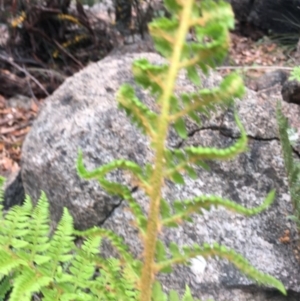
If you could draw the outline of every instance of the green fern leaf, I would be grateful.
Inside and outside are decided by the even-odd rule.
[[[50,244],[48,250],[48,254],[52,259],[51,265],[52,271],[49,271],[53,276],[56,270],[60,265],[61,262],[67,262],[72,259],[73,255],[68,253],[74,248],[73,225],[73,220],[71,216],[66,208],[64,208],[62,217],[51,239]]]
[[[2,226],[0,229],[0,245],[7,246],[11,246],[18,245],[20,248],[26,246],[27,244],[23,242],[23,239],[19,238],[25,236],[29,232],[28,225],[30,219],[30,215],[31,211],[27,211],[20,206],[15,206],[9,210],[5,217],[2,221]]]
[[[179,296],[177,292],[173,290],[172,289],[169,293],[169,299],[167,300],[172,301],[180,301]]]
[[[5,251],[2,247],[0,250],[0,274],[7,275],[16,268],[20,266],[21,265],[25,265],[26,267],[26,262],[21,259],[18,259],[14,258],[13,254],[10,254],[13,252]]]
[[[93,260],[91,260],[94,256],[99,253],[99,248],[101,240],[101,237],[94,237],[92,238],[88,238],[83,244],[82,248],[77,253],[74,257],[69,268],[70,272],[74,277],[74,292],[79,287],[84,288],[88,286],[88,284],[95,272],[95,265]]]
[[[195,66],[192,66],[187,68],[187,73],[188,77],[193,83],[193,84],[197,85],[197,86],[201,84],[200,78],[198,74],[197,69],[196,70]]]
[[[161,217],[164,219],[169,218],[171,215],[171,210],[170,205],[165,201],[167,200],[161,199],[160,206],[161,209],[160,210]]]
[[[186,285],[186,287],[184,295],[182,299],[182,301],[194,301],[194,300],[191,294],[190,288]]]
[[[60,299],[60,301],[75,301],[73,300],[80,301],[88,301],[93,300],[93,297],[91,295],[81,292],[77,292],[75,293],[67,293],[62,295]]]
[[[117,99],[119,103],[120,108],[125,109],[127,116],[131,118],[132,122],[136,124],[141,129],[144,134],[148,134],[150,137],[153,136],[156,129],[157,121],[157,115],[152,111],[138,99],[135,95],[134,89],[129,85],[123,85],[120,89],[117,95]]]
[[[188,116],[193,120],[194,120],[200,127],[201,123],[199,116],[193,111],[190,111],[189,113],[188,111]]]
[[[168,301],[167,296],[163,291],[160,283],[156,281],[153,285],[152,293],[152,297],[151,300],[154,301]]]
[[[196,180],[198,176],[194,168],[190,167],[191,166],[186,166],[185,169],[187,172],[188,176],[192,179]]]
[[[13,289],[10,296],[10,301],[20,301],[18,300],[27,301],[31,301],[32,294],[35,292],[39,292],[41,288],[41,287],[46,286],[52,281],[51,277],[44,276],[37,274],[35,274],[32,270],[28,268],[23,268],[22,273],[15,278],[14,283]]]
[[[139,165],[134,162],[127,160],[116,160],[108,164],[102,166],[92,171],[87,171],[83,163],[83,154],[81,150],[78,151],[77,164],[77,171],[80,176],[85,179],[94,179],[92,178],[100,179],[110,172],[118,168],[124,169],[130,171],[137,176],[141,176],[142,174],[142,169]]]
[[[34,209],[32,210],[31,217],[29,225],[29,231],[22,237],[28,243],[26,246],[26,251],[31,254],[29,260],[31,261],[35,261],[35,256],[38,255],[38,261],[41,261],[41,254],[47,250],[49,246],[49,238],[48,236],[50,231],[49,220],[49,205],[46,196],[43,191],[38,202]],[[43,259],[46,260],[46,258]]]
[[[181,256],[181,255],[180,251],[178,247],[175,243],[171,242],[169,246],[169,249],[173,257]]]
[[[182,7],[178,2],[179,1],[173,0],[165,0],[164,3],[165,6],[168,11],[173,14],[176,15],[181,11]]]
[[[299,199],[300,201],[299,186],[299,176],[300,174],[299,163],[296,163],[293,157],[292,149],[287,131],[289,126],[287,118],[282,114],[281,104],[278,100],[277,105],[276,114],[279,133],[280,140],[283,154],[284,162],[285,167],[288,179],[288,184],[289,186],[294,209],[294,215],[296,219],[300,220],[300,204]]]
[[[300,79],[300,67],[298,66],[297,66],[293,68],[289,78],[289,80],[295,80],[299,81]]]
[[[150,91],[152,95],[161,95],[162,93],[164,78],[168,70],[168,66],[167,65],[163,65],[159,66],[151,64],[147,59],[139,59],[141,60],[136,60],[133,64],[133,69],[132,69],[134,77],[137,83],[146,89],[150,89]]]
[[[180,200],[174,201],[174,208],[175,214],[167,218],[163,218],[162,223],[165,226],[173,225],[173,223],[179,223],[188,218],[191,214],[195,213],[202,214],[202,209],[209,210],[213,206],[221,206],[231,211],[248,216],[256,215],[256,214],[260,213],[269,207],[273,203],[275,196],[275,192],[273,189],[266,197],[261,205],[254,208],[247,208],[232,201],[215,196],[208,196],[204,195],[202,196],[196,197],[190,200]]]
[[[158,262],[163,261],[167,259],[167,255],[164,244],[159,239],[156,244],[156,259]],[[172,268],[170,267],[166,267],[166,268],[161,270],[160,272],[165,273],[170,273],[172,272]]]
[[[0,301],[4,301],[7,293],[9,292],[12,287],[11,284],[12,277],[11,275],[3,277],[0,281]]]
[[[209,257],[218,257],[226,259],[232,263],[244,274],[255,281],[260,284],[271,286],[276,288],[280,291],[286,296],[286,291],[283,285],[280,281],[273,277],[267,274],[262,273],[253,267],[245,258],[234,251],[216,243],[214,243],[212,247],[208,244],[203,244],[202,246],[194,245],[193,248],[189,247],[183,247],[183,253],[180,252],[178,248],[175,244],[169,246],[172,258],[163,262],[158,263],[157,266],[158,269],[163,269],[167,266],[174,264],[186,263],[188,258],[193,258],[198,256]]]
[[[185,125],[185,123],[182,118],[178,119],[177,119],[173,126],[174,126],[175,129],[180,138],[185,139],[187,138],[187,133]]]
[[[152,37],[154,42],[154,46],[157,51],[164,57],[166,58],[170,58],[173,52],[173,48],[175,40],[176,32],[178,28],[178,20],[174,19],[168,19],[163,17],[155,20],[148,26]]]
[[[164,245],[162,241],[158,240],[157,239],[156,246],[156,258],[158,261],[162,261],[166,259],[166,253]]]
[[[181,174],[177,172],[173,172],[172,176],[171,177],[171,178],[174,183],[184,185],[185,183],[184,179]]]

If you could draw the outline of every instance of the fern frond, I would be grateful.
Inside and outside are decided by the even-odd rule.
[[[22,265],[26,265],[26,262],[23,260],[14,258],[13,254],[10,253],[13,253],[6,250],[0,249],[0,274],[5,275],[9,275],[9,273],[13,271],[16,268]]]
[[[139,165],[134,162],[127,160],[116,160],[108,164],[106,164],[92,171],[88,171],[84,166],[83,161],[83,155],[80,149],[78,153],[77,164],[77,171],[80,176],[85,179],[91,179],[95,178],[103,182],[100,184],[104,185],[106,190],[110,193],[116,195],[120,195],[124,194],[124,191],[127,191],[124,185],[121,185],[117,183],[107,181],[104,179],[107,174],[112,171],[117,169],[121,169],[126,170],[132,173],[132,174],[140,183],[142,185],[148,186],[148,184],[145,180],[143,174],[143,169]],[[109,185],[115,185],[111,187]]]
[[[223,109],[229,106],[232,102],[234,98],[240,98],[244,93],[244,87],[241,78],[235,74],[231,74],[224,79],[218,88],[210,89],[203,89],[197,92],[189,93],[185,93],[181,95],[183,105],[181,110],[169,116],[169,121],[174,122],[179,119],[194,112],[202,113],[209,117],[209,111],[213,109],[213,112],[218,104]]]
[[[277,105],[276,115],[277,119],[278,127],[280,139],[283,152],[284,161],[287,172],[289,179],[289,183],[292,184],[296,179],[290,175],[297,176],[293,174],[293,165],[292,148],[290,144],[290,143],[287,131],[289,126],[288,124],[288,120],[282,113],[281,108],[281,104],[278,100]]]
[[[262,204],[254,208],[247,208],[232,201],[216,196],[205,196],[205,195],[193,198],[192,200],[179,200],[174,202],[172,206],[174,207],[175,214],[170,214],[170,208],[168,208],[169,211],[164,216],[170,216],[162,219],[162,225],[167,226],[176,226],[181,223],[185,220],[192,221],[190,215],[194,213],[202,214],[201,209],[209,210],[213,206],[221,206],[229,210],[243,215],[250,216],[260,213],[266,209],[271,205],[274,200],[275,194],[275,190],[272,190],[267,196],[264,200]],[[166,205],[164,202],[164,208]]]
[[[50,230],[48,212],[49,208],[49,204],[47,200],[46,196],[43,191],[37,204],[32,211],[30,221],[28,224],[28,231],[26,231],[26,234],[23,234],[23,240],[27,242],[26,250],[24,250],[27,254],[27,259],[31,262],[41,263],[45,261],[50,260],[50,257],[43,258],[42,253],[48,250],[49,244],[49,234]],[[29,205],[28,210],[31,208]],[[26,203],[25,209],[27,205]]]
[[[69,253],[74,248],[73,223],[73,219],[66,208],[64,208],[62,217],[52,237],[51,238],[50,243],[47,254],[51,257],[51,268],[48,272],[48,274],[54,276],[57,270],[61,263],[65,263],[72,259],[73,255]]]
[[[192,178],[196,178],[196,174],[194,170],[191,165],[196,164],[206,168],[204,161],[209,160],[226,160],[230,159],[234,157],[245,150],[247,146],[247,136],[245,131],[237,115],[235,113],[235,120],[237,125],[241,132],[240,137],[233,145],[224,149],[220,149],[208,147],[186,147],[182,149],[177,149],[170,151],[166,149],[165,154],[166,165],[168,168],[165,172],[165,177],[173,181],[178,184],[184,184],[183,177],[179,174],[182,172],[187,172]]]
[[[105,179],[106,174],[115,169],[120,168],[129,170],[135,176],[141,181],[143,186],[145,183],[145,188],[149,187],[147,180],[145,177],[145,173],[141,167],[135,163],[130,161],[123,160],[119,160],[115,161],[110,164],[105,165],[93,171],[87,171],[84,166],[83,161],[83,156],[80,150],[77,160],[77,166],[78,174],[82,177],[86,179],[96,178],[105,190],[112,195],[117,195],[128,201],[130,207],[137,223],[138,228],[141,232],[142,235],[146,228],[146,218],[140,206],[132,195],[131,190],[125,185],[116,182],[112,182]]]
[[[39,292],[41,288],[41,287],[46,286],[51,282],[52,278],[50,277],[45,276],[37,274],[31,269],[29,268],[23,268],[21,273],[14,279],[13,289],[10,295],[10,301],[31,301],[31,297],[34,292]]]
[[[71,264],[69,268],[70,273],[74,276],[73,281],[74,279],[74,292],[76,292],[77,288],[84,288],[88,287],[88,283],[91,279],[95,272],[95,265],[93,259],[97,253],[99,255],[99,249],[101,241],[101,237],[95,237],[86,239],[83,244],[81,248],[77,252],[77,253],[72,260]]]
[[[278,100],[277,105],[276,114],[279,134],[283,155],[285,168],[286,170],[291,197],[293,205],[295,220],[300,229],[300,165],[293,157],[292,149],[288,133],[289,124],[288,123],[288,119],[282,114],[281,104]]]
[[[89,281],[89,288],[91,291],[97,298],[96,300],[117,300],[132,301],[137,300],[136,297],[138,293],[136,288],[138,280],[137,276],[132,277],[132,272],[128,273],[126,270],[127,264],[115,258],[104,259],[100,257],[95,257],[91,260],[94,262],[95,266],[99,268],[99,272],[100,276],[96,277],[94,281]]]
[[[145,89],[149,89],[151,94],[155,96],[160,96],[163,91],[163,83],[169,68],[167,64],[159,65],[154,65],[150,63],[147,59],[145,58],[134,61],[132,68],[133,73],[135,81],[141,86]]]
[[[172,242],[169,247],[172,257],[171,259],[161,262],[156,263],[156,270],[158,271],[164,269],[168,266],[181,263],[186,263],[188,258],[193,258],[198,256],[209,257],[218,257],[226,259],[234,265],[244,274],[259,284],[266,285],[276,288],[280,291],[286,296],[286,291],[282,283],[275,278],[267,274],[263,273],[259,271],[250,264],[244,257],[232,250],[224,246],[214,243],[212,247],[208,244],[199,245],[195,245],[191,248],[192,247],[183,247],[183,254],[179,249],[177,245]]]
[[[129,85],[123,85],[119,90],[117,95],[117,99],[119,103],[119,107],[125,110],[127,116],[131,118],[132,122],[142,129],[142,132],[150,137],[154,138],[157,125],[157,115],[152,111],[137,98],[135,94],[134,89]]]
[[[128,246],[124,243],[123,239],[110,230],[102,228],[95,227],[90,229],[83,231],[74,230],[74,235],[81,237],[87,237],[91,238],[99,236],[99,237],[108,239],[112,246],[116,249],[123,260],[129,262],[133,262],[134,260],[132,256],[128,251]]]
[[[205,160],[225,160],[230,159],[236,156],[242,152],[246,150],[247,144],[247,136],[245,131],[239,119],[235,113],[235,120],[241,132],[240,137],[233,145],[227,148],[223,149],[210,148],[194,147],[188,147],[184,149],[188,156],[188,160],[191,162],[195,162]]]
[[[60,292],[56,290],[54,290],[51,286],[49,287],[43,287],[41,288],[41,292],[43,295],[43,301],[60,301],[60,296],[61,296],[63,292],[61,290]]]
[[[169,293],[169,295],[163,292],[161,284],[157,281],[156,281],[153,286],[152,293],[152,301],[196,301],[200,301],[199,299],[195,299],[193,298],[189,287],[187,285],[183,296],[182,299],[181,299],[176,291],[172,290]]]
[[[78,173],[82,178],[86,179],[101,178],[105,176],[108,173],[118,168],[125,169],[130,171],[137,176],[141,175],[142,173],[142,169],[139,165],[134,162],[126,160],[116,160],[108,164],[106,164],[92,171],[87,171],[83,163],[83,154],[81,150],[80,149],[78,153],[77,164],[77,169]]]
[[[130,209],[133,214],[136,224],[137,227],[141,234],[142,235],[143,235],[146,229],[147,224],[147,220],[140,206],[137,201],[132,195],[131,190],[125,185],[124,185],[114,182],[107,181],[106,179],[102,178],[103,179],[98,179],[98,180],[100,184],[106,191],[112,195],[117,195],[119,196],[128,202]]]
[[[233,28],[233,14],[230,7],[223,3],[216,3],[213,1],[206,1],[200,4],[195,2],[192,10],[193,14],[188,21],[190,28],[196,25],[196,33],[198,43],[186,43],[182,55],[182,60],[184,63],[181,68],[199,63],[205,72],[207,69],[202,62],[209,64],[215,65],[214,60],[215,58],[219,63],[225,56],[229,41],[228,29]],[[178,34],[177,30],[181,19],[174,19],[158,18],[149,25],[149,30],[154,41],[156,50],[166,58],[170,58],[173,52],[176,39],[178,39]],[[181,7],[172,0],[173,4],[165,4],[169,7]],[[210,38],[212,41],[203,45],[203,38]],[[191,60],[185,61],[186,57]]]
[[[151,300],[156,301],[160,300],[163,301],[168,301],[168,299],[167,295],[163,292],[162,287],[160,283],[156,281],[157,282],[154,282],[152,290],[152,295]]]
[[[137,294],[136,287],[140,275],[141,263],[133,258],[131,254],[127,251],[128,247],[123,242],[121,238],[111,231],[104,229],[95,228],[85,231],[75,231],[76,235],[89,237],[91,239],[95,237],[107,238],[115,249],[117,250],[120,256],[120,260],[110,259],[101,259],[99,256],[87,257],[86,252],[80,252],[81,255],[94,263],[100,270],[101,277],[97,278],[93,286],[89,286],[95,295],[103,294],[99,291],[99,287],[109,286],[112,291],[119,296],[118,300],[137,300],[135,298]],[[111,300],[106,295],[107,300]]]
[[[10,283],[13,277],[11,275],[3,277],[0,281],[0,301],[4,301],[5,299],[6,294],[10,291],[12,287],[11,283]]]
[[[15,206],[10,209],[3,219],[1,220],[0,235],[0,248],[4,248],[13,247],[19,249],[25,248],[28,244],[23,238],[29,231],[28,226],[30,218],[31,209],[30,207],[24,208],[20,206]]]

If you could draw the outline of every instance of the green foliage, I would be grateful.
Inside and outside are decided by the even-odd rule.
[[[283,154],[285,167],[288,179],[288,183],[290,191],[292,203],[293,203],[294,215],[289,217],[294,221],[295,221],[300,231],[300,162],[294,159],[293,156],[292,148],[291,146],[292,142],[289,136],[289,128],[288,119],[283,115],[280,101],[277,104],[277,109],[276,114],[279,133],[280,140]]]
[[[295,66],[291,72],[289,79],[290,80],[295,80],[300,81],[300,68],[298,65],[296,68]]]
[[[127,201],[135,219],[135,223],[144,249],[141,260],[134,258],[121,238],[111,231],[95,227],[86,231],[77,231],[73,229],[72,218],[65,208],[62,218],[55,231],[51,234],[46,197],[42,194],[37,206],[33,207],[28,197],[23,206],[16,206],[2,216],[0,228],[0,295],[3,300],[5,295],[10,289],[9,300],[30,300],[35,293],[42,300],[93,300],[190,301],[195,300],[188,286],[182,298],[176,291],[164,292],[160,283],[156,282],[157,273],[170,273],[175,264],[188,264],[192,258],[199,256],[223,258],[231,262],[247,276],[260,284],[275,287],[285,294],[285,290],[281,282],[271,276],[262,273],[250,265],[248,261],[236,252],[216,243],[212,245],[207,244],[179,247],[173,242],[167,247],[157,236],[167,227],[175,227],[184,222],[192,222],[192,214],[201,214],[202,209],[209,210],[211,206],[222,206],[237,213],[249,216],[260,212],[268,207],[274,199],[274,191],[270,192],[263,203],[256,208],[249,209],[217,196],[198,196],[192,199],[172,201],[172,207],[161,197],[165,179],[183,185],[185,176],[197,178],[196,168],[208,168],[207,160],[229,160],[247,149],[247,137],[245,131],[236,114],[235,120],[240,132],[240,136],[233,145],[223,149],[204,147],[188,147],[175,150],[167,148],[166,141],[170,127],[173,127],[181,138],[187,138],[186,118],[190,118],[200,124],[202,116],[208,116],[217,109],[227,107],[232,104],[234,99],[243,95],[244,89],[241,79],[235,74],[227,76],[218,87],[211,89],[200,89],[195,92],[175,95],[176,79],[179,72],[184,70],[192,83],[199,85],[201,81],[198,73],[199,69],[205,74],[225,58],[229,42],[229,29],[233,27],[234,21],[232,10],[226,2],[221,1],[165,0],[165,5],[172,15],[171,19],[161,18],[154,21],[149,27],[156,48],[166,59],[166,65],[154,66],[144,58],[133,63],[133,72],[136,82],[155,96],[158,112],[154,112],[139,100],[131,86],[125,85],[121,87],[117,96],[120,108],[124,110],[132,121],[149,138],[154,154],[153,161],[141,166],[126,160],[117,160],[91,171],[86,170],[83,161],[84,154],[80,151],[77,162],[78,175],[86,179],[97,179],[102,187],[111,194],[120,196]],[[121,169],[132,174],[139,186],[149,198],[149,211],[145,214],[127,186],[107,179],[106,176],[116,169]],[[103,239],[109,240],[118,257],[104,258],[100,255],[99,247]],[[186,43],[186,36],[189,30],[194,30],[198,42]],[[80,240],[75,243],[75,236]]]
[[[137,292],[135,288],[139,270],[139,262],[133,258],[120,238],[110,231],[96,228],[85,232],[75,231],[73,227],[73,220],[66,208],[54,233],[50,234],[49,207],[45,194],[42,194],[38,203],[34,208],[28,196],[23,206],[16,206],[6,213],[2,213],[0,224],[0,300],[9,300],[4,297],[10,290],[9,301],[32,300],[33,295],[39,295],[41,300],[48,301],[83,300],[122,300],[127,301],[136,300]],[[104,259],[99,256],[101,242],[102,238],[107,238],[119,253],[120,258],[110,258]],[[75,236],[82,238],[82,243],[80,247],[74,242]]]

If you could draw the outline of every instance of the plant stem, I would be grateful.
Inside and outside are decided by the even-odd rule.
[[[180,25],[176,36],[176,40],[168,72],[167,81],[164,87],[161,104],[161,112],[159,119],[158,133],[155,142],[155,158],[153,174],[150,182],[152,188],[149,195],[150,201],[150,206],[149,211],[146,237],[145,241],[144,260],[140,285],[141,292],[140,299],[142,301],[150,301],[151,299],[152,286],[155,274],[154,262],[156,243],[158,232],[161,192],[164,182],[164,176],[163,172],[164,164],[164,158],[165,142],[168,132],[169,121],[168,121],[170,106],[170,98],[173,92],[178,71],[180,67],[180,59],[186,36],[189,28],[189,24],[194,0],[186,0],[184,6],[180,20]]]

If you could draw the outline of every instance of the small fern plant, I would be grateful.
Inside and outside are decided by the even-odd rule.
[[[277,105],[276,114],[279,136],[281,144],[284,159],[284,163],[287,175],[288,180],[288,184],[291,196],[293,207],[293,215],[288,217],[295,222],[299,232],[300,230],[300,161],[293,158],[293,154],[292,147],[294,143],[295,138],[298,139],[297,133],[290,127],[287,119],[282,112],[282,107],[280,102],[278,100]],[[289,79],[290,81],[295,80],[300,82],[300,67],[296,65],[291,72]]]
[[[0,300],[21,301],[33,300],[54,301],[80,300],[161,301],[194,301],[188,285],[182,299],[176,291],[163,292],[161,284],[156,280],[158,273],[170,273],[174,264],[188,264],[192,258],[199,256],[226,258],[246,275],[260,284],[275,287],[285,294],[285,290],[281,282],[272,277],[257,270],[242,256],[218,243],[189,246],[180,249],[174,242],[167,246],[158,237],[166,227],[175,227],[183,222],[191,222],[191,214],[200,214],[203,208],[207,210],[212,206],[222,206],[232,211],[249,216],[259,213],[270,205],[275,197],[272,190],[262,204],[256,208],[248,209],[229,200],[216,196],[203,195],[187,200],[174,200],[171,207],[161,196],[165,181],[169,180],[179,184],[184,184],[184,174],[192,178],[197,176],[195,168],[206,166],[205,160],[226,160],[234,157],[245,150],[247,143],[246,132],[235,114],[236,123],[240,131],[240,138],[231,146],[224,149],[193,147],[172,150],[165,146],[169,128],[173,126],[181,138],[187,138],[187,131],[185,125],[187,117],[199,123],[199,113],[207,115],[216,108],[229,106],[235,97],[241,97],[244,90],[241,79],[235,75],[227,76],[219,86],[211,90],[203,89],[193,93],[187,93],[176,96],[174,92],[176,77],[181,70],[185,70],[190,80],[197,86],[200,82],[197,68],[206,73],[225,57],[229,42],[228,30],[233,27],[234,22],[232,10],[228,4],[222,1],[165,0],[165,6],[173,16],[171,19],[160,18],[151,23],[149,27],[157,49],[169,62],[161,66],[152,65],[145,59],[136,61],[133,65],[133,71],[136,82],[150,91],[156,98],[159,112],[152,111],[137,98],[132,87],[128,85],[122,86],[118,94],[119,105],[150,140],[154,155],[152,161],[143,166],[127,160],[116,160],[93,171],[86,170],[84,166],[83,154],[80,150],[77,162],[77,169],[80,176],[86,179],[96,178],[106,191],[119,196],[126,200],[134,217],[144,251],[141,259],[135,258],[128,250],[122,239],[109,230],[96,227],[85,231],[75,231],[72,219],[66,208],[55,231],[51,231],[46,197],[43,193],[38,203],[34,208],[28,196],[23,206],[15,206],[5,214],[1,206],[0,231]],[[145,216],[138,201],[133,197],[130,187],[107,180],[106,175],[117,168],[131,173],[149,198],[149,210]],[[107,239],[117,252],[118,256],[104,259],[99,252],[102,239]],[[186,35],[193,28],[198,42],[186,43]]]
[[[300,231],[300,164],[299,160],[294,159],[292,149],[293,139],[293,132],[288,123],[288,119],[284,116],[282,112],[281,103],[277,102],[276,118],[277,118],[278,129],[282,150],[286,172],[288,180],[288,184],[291,196],[293,207],[293,215],[288,217],[295,222],[299,231]]]

